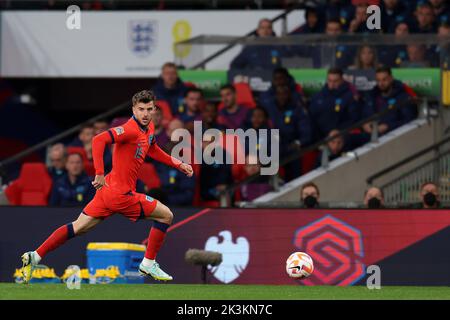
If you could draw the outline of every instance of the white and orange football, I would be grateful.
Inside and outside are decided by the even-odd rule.
[[[286,262],[286,271],[289,276],[290,277],[298,279],[303,279],[309,277],[312,273],[314,269],[313,259],[307,254],[303,252],[295,252],[289,256]]]

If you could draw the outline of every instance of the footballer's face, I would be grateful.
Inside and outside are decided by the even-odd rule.
[[[133,115],[142,126],[148,126],[151,120],[156,108],[153,101],[151,101],[147,103],[139,102],[133,106]]]

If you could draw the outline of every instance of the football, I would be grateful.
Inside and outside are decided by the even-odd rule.
[[[286,262],[286,271],[289,277],[297,279],[303,279],[309,277],[312,273],[314,269],[313,259],[307,254],[303,252],[295,252],[290,255]]]

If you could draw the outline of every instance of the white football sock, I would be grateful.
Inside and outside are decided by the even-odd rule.
[[[142,264],[146,267],[151,267],[155,262],[155,260],[149,259],[148,259],[144,257],[143,262],[142,260]]]
[[[42,258],[41,259],[40,255],[35,251],[34,250],[32,254],[35,256],[33,258],[37,265],[41,260]]]

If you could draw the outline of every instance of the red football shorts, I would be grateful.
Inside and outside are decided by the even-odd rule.
[[[123,194],[112,191],[109,187],[104,186],[99,190],[97,190],[95,196],[86,206],[83,211],[83,213],[94,218],[104,219],[116,213],[121,214],[133,221],[149,217],[154,210],[157,204],[157,200],[144,194],[131,192]]]

